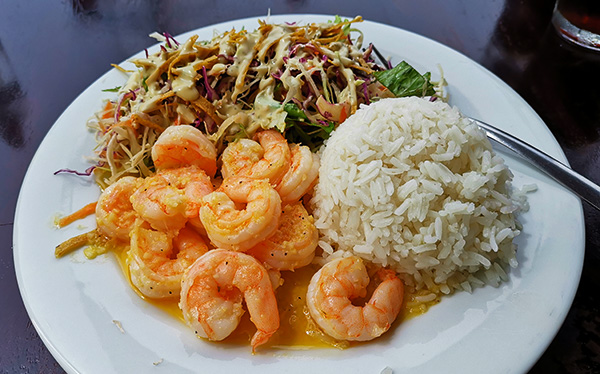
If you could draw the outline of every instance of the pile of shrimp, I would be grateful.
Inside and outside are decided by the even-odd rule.
[[[256,329],[251,341],[252,351],[266,342],[278,330],[280,322],[276,296],[277,288],[281,283],[280,271],[292,271],[312,263],[318,246],[319,233],[303,203],[303,197],[310,192],[317,181],[319,172],[319,158],[306,146],[288,143],[278,130],[259,131],[252,139],[240,139],[229,144],[219,157],[213,144],[200,130],[188,125],[169,126],[158,138],[152,149],[152,158],[157,171],[150,177],[123,177],[102,192],[95,209],[98,233],[110,239],[130,244],[126,261],[132,283],[147,298],[179,297],[179,306],[186,322],[198,336],[213,341],[223,340],[236,329],[246,308]],[[307,294],[307,306],[314,321],[325,333],[338,340],[371,340],[386,332],[399,313],[402,303],[403,285],[394,272],[382,269],[377,273],[381,282],[365,306],[352,305],[353,298],[364,297],[370,280],[363,262],[359,257],[345,257],[328,262],[312,277]]]

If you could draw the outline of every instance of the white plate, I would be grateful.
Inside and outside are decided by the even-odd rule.
[[[89,179],[72,175],[53,176],[53,172],[64,167],[82,170],[89,166],[84,158],[94,147],[93,134],[86,129],[85,122],[101,105],[102,99],[115,95],[100,90],[123,84],[125,76],[113,68],[87,89],[70,105],[48,133],[32,161],[24,181],[17,205],[14,233],[14,258],[19,287],[28,312],[39,334],[53,355],[66,371],[74,373],[152,372],[232,372],[238,368],[247,373],[283,372],[290,373],[322,372],[378,373],[388,366],[396,372],[437,372],[486,373],[525,372],[533,365],[551,341],[568,312],[579,281],[584,253],[584,229],[581,203],[578,199],[530,167],[507,155],[507,162],[515,174],[514,185],[536,183],[540,189],[528,197],[532,208],[520,217],[525,229],[518,238],[520,267],[510,273],[510,281],[497,288],[489,287],[448,297],[425,314],[405,322],[386,337],[348,350],[268,351],[252,356],[249,347],[227,348],[200,340],[183,324],[143,301],[130,289],[116,263],[109,256],[87,261],[81,252],[57,261],[53,254],[54,246],[68,238],[95,227],[92,217],[62,230],[54,229],[52,223],[57,214],[71,212],[97,199],[100,190]],[[452,103],[466,114],[495,125],[533,144],[562,161],[566,160],[557,143],[543,122],[526,102],[503,82],[484,68],[457,52],[426,38],[392,27],[371,22],[359,24],[366,41],[373,42],[384,55],[392,57],[394,63],[406,60],[421,72],[432,71],[434,78],[439,77],[438,65],[442,65]],[[235,28],[255,29],[258,25],[256,17],[216,25],[193,31],[203,39],[211,39],[214,30],[222,32]],[[303,22],[332,20],[333,16],[287,15],[270,17],[272,22]],[[120,321],[125,333],[120,332],[112,320]],[[192,33],[176,37],[183,41]]]

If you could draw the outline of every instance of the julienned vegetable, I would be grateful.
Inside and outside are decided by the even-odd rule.
[[[198,36],[193,36],[181,44],[168,34],[155,33],[151,36],[164,43],[156,53],[132,61],[138,68],[118,91],[118,96],[107,103],[90,124],[97,131],[96,166],[94,173],[100,186],[110,185],[124,175],[147,176],[154,173],[150,150],[159,134],[168,126],[186,124],[201,128],[221,150],[229,142],[241,137],[251,137],[259,129],[278,128],[291,142],[301,142],[316,150],[336,126],[357,110],[358,106],[386,97],[435,94],[428,73],[422,76],[405,62],[387,71],[372,59],[373,46],[362,47],[363,35],[351,26],[362,21],[361,16],[347,21],[337,17],[333,22],[305,25],[260,23],[255,31],[232,30],[216,36],[210,41],[198,41]]]

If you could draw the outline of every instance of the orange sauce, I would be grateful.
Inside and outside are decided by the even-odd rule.
[[[290,349],[335,348],[344,348],[361,343],[351,343],[337,341],[322,333],[311,319],[306,306],[306,294],[309,283],[313,275],[319,269],[314,264],[292,271],[281,272],[284,283],[276,290],[280,319],[280,328],[270,339],[267,345],[274,348]],[[142,299],[158,308],[170,317],[185,323],[182,313],[178,305],[179,298],[155,299],[145,296],[132,284],[127,263],[127,254],[126,247],[114,247],[109,251],[114,254],[121,269],[130,286]],[[418,294],[405,287],[405,292],[402,311],[390,330],[395,329],[403,321],[422,314],[432,305],[438,302],[438,300],[428,303],[414,303],[415,298]],[[237,329],[227,338],[221,342],[215,342],[215,344],[232,345],[248,345],[256,329],[250,320],[249,314],[245,313]],[[406,305],[413,305],[411,308]]]

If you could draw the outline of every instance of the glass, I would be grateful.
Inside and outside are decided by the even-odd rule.
[[[559,33],[566,39],[579,45],[595,50],[600,51],[600,0],[558,0],[554,12],[552,22]]]

